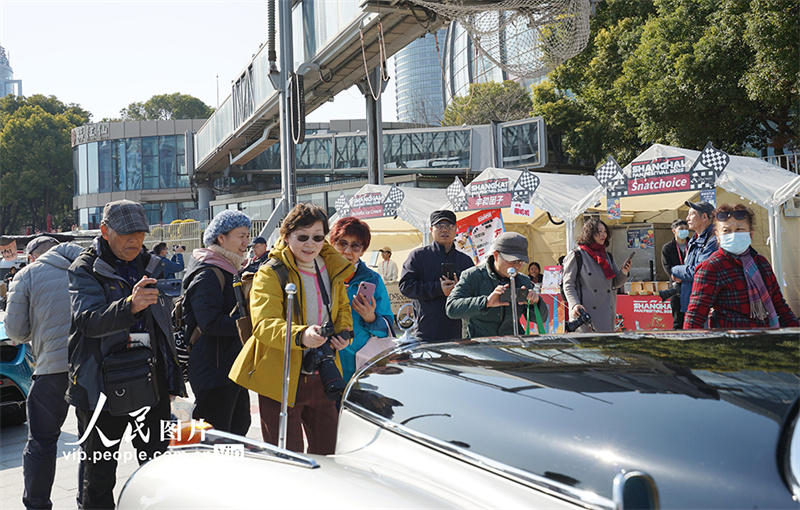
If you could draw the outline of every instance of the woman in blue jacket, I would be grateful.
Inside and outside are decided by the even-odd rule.
[[[355,355],[367,342],[372,337],[385,338],[392,333],[391,325],[394,319],[388,294],[383,280],[378,273],[370,269],[360,258],[366,251],[371,241],[371,234],[368,224],[353,217],[345,217],[336,221],[330,231],[330,241],[334,248],[356,268],[356,272],[347,283],[347,293],[352,309],[354,339],[350,346],[339,352],[344,380],[348,382],[355,372]],[[375,285],[373,298],[370,302],[357,293],[361,282],[368,282]]]

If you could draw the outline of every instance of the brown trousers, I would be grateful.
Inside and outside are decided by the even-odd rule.
[[[287,408],[287,431],[286,446],[288,450],[302,453],[304,449],[303,432],[308,440],[308,454],[334,454],[338,421],[338,412],[334,403],[325,397],[323,385],[318,374],[308,375],[300,374],[295,405]],[[278,445],[278,438],[281,403],[259,394],[259,408],[263,441]]]

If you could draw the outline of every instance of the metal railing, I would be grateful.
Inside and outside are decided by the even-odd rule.
[[[760,159],[795,173],[800,174],[800,153],[793,153],[791,154],[777,155],[762,157]]]

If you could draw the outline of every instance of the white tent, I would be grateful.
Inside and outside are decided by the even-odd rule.
[[[433,211],[446,209],[453,210],[444,189],[403,187],[399,188],[404,192],[404,197],[400,205],[397,209],[397,216],[424,234],[429,233],[430,225],[430,215]],[[354,196],[373,193],[380,193],[385,198],[393,186],[387,185],[366,184],[356,192]],[[331,224],[339,217],[338,213],[331,218]]]
[[[740,156],[731,156],[730,162],[717,180],[716,185],[762,206],[768,211],[770,219],[769,224],[770,237],[768,243],[770,247],[773,269],[781,285],[785,288],[782,256],[780,251],[782,231],[780,221],[780,206],[800,191],[800,175],[796,174],[757,158]],[[625,175],[630,176],[632,163],[639,161],[648,161],[663,157],[685,157],[685,168],[691,168],[701,151],[691,150],[658,144],[654,144],[636,157],[633,161],[623,168]]]
[[[567,253],[574,248],[574,229],[576,221],[589,208],[593,206],[599,201],[605,201],[605,190],[594,176],[532,172],[531,173],[539,178],[539,185],[531,198],[530,203],[556,217],[565,221],[567,246]],[[499,168],[487,168],[476,177],[473,182],[485,181],[490,179],[507,178],[513,186],[523,171],[518,170]]]

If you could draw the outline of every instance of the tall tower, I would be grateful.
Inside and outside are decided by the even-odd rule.
[[[13,80],[13,71],[10,65],[6,51],[0,44],[0,98],[10,94],[14,94],[18,96],[22,96],[22,80]],[[15,91],[15,84],[17,90]]]
[[[442,97],[443,83],[442,68],[440,62],[440,56],[437,52],[436,37],[441,45],[444,42],[445,30],[440,30],[435,37],[430,33],[410,43],[395,55],[396,98],[397,121],[427,125],[440,125],[443,116],[444,108]]]

